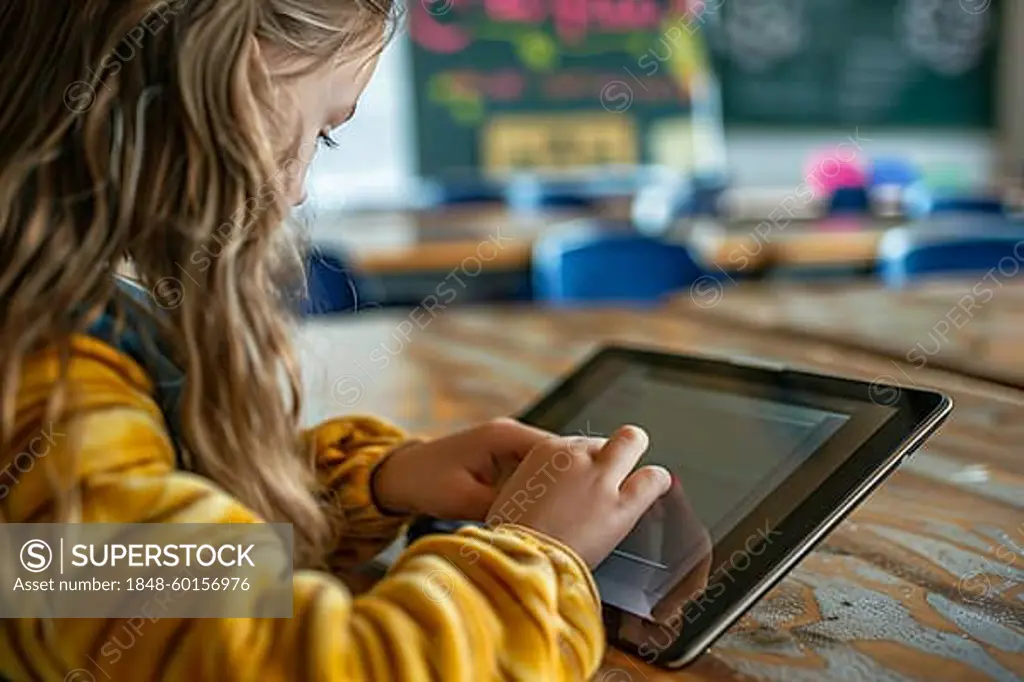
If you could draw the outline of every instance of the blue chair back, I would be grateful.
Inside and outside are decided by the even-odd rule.
[[[1003,203],[998,199],[990,197],[957,197],[936,197],[932,204],[932,214],[951,213],[969,213],[995,215],[1003,215],[1005,211]]]
[[[833,216],[837,215],[862,214],[870,212],[870,199],[867,189],[862,187],[840,187],[835,190],[829,200],[828,215]]]
[[[661,235],[670,231],[677,221],[698,216],[719,216],[722,212],[721,200],[729,185],[729,178],[723,175],[707,174],[685,175],[674,172],[654,176],[639,188],[634,197],[631,209],[631,218],[635,226],[644,234]]]
[[[505,191],[501,183],[482,178],[455,180],[437,180],[426,182],[424,186],[425,204],[430,207],[443,207],[470,204],[493,203],[501,203],[505,201]]]
[[[569,223],[546,234],[535,243],[533,255],[534,296],[539,300],[561,305],[575,305],[615,301],[651,305],[670,292],[688,287],[705,274],[684,245],[667,243],[635,232],[628,223],[587,219]]]
[[[641,188],[634,197],[631,208],[631,220],[639,231],[647,235],[662,235],[668,232],[678,220],[696,215],[697,209],[697,192],[689,181],[676,180],[672,182],[656,182]]]
[[[729,186],[729,180],[726,176],[708,175],[696,175],[693,181],[693,210],[695,214],[705,216],[719,216],[722,212],[721,200]]]
[[[521,176],[510,181],[505,190],[505,200],[511,210],[525,213],[564,209],[584,209],[593,208],[599,200],[585,182],[559,181],[530,176]]]
[[[994,197],[951,194],[935,191],[925,186],[922,181],[908,187],[904,193],[903,202],[905,215],[912,218],[921,218],[946,214],[968,214],[998,216],[1005,216],[1007,212],[1003,202]]]
[[[879,268],[882,279],[889,287],[903,287],[915,280],[946,275],[963,275],[982,276],[995,269],[994,275],[1001,279],[1015,276],[1024,262],[1024,226],[1000,219],[978,220],[962,220],[936,221],[890,230],[883,238],[879,247]]]
[[[368,294],[366,285],[347,261],[343,254],[316,246],[307,258],[306,275],[308,294],[302,301],[301,312],[304,316],[315,316],[352,313],[377,305]]]

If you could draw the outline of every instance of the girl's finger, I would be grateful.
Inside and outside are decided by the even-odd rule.
[[[635,426],[625,426],[618,428],[594,459],[606,467],[608,472],[614,479],[616,483],[621,483],[633,470],[648,447],[649,439],[645,431]]]
[[[553,433],[510,419],[502,419],[490,426],[494,431],[494,435],[488,444],[488,449],[497,456],[510,456],[520,461],[538,444],[554,437]]]

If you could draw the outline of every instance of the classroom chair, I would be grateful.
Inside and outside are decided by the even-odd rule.
[[[532,266],[535,300],[561,306],[585,305],[613,301],[637,304],[653,304],[670,292],[688,288],[705,274],[684,245],[668,243],[636,232],[628,222],[584,219],[565,224],[542,236],[534,245]]]
[[[833,191],[829,199],[827,214],[833,216],[856,214],[865,214],[870,212],[870,197],[867,189],[863,187],[839,187]]]
[[[993,276],[999,279],[1014,277],[1024,264],[1024,225],[997,218],[965,220],[950,218],[945,220],[931,221],[889,230],[881,240],[878,253],[879,272],[885,284],[895,288],[903,287],[916,280],[947,275]]]
[[[638,189],[644,185],[651,172],[648,167],[638,166],[609,166],[605,168],[596,169],[585,174],[577,183],[582,195],[605,199],[618,198],[626,198],[634,196]]]
[[[301,314],[306,317],[336,314],[351,314],[370,307],[379,307],[371,295],[369,286],[348,263],[344,255],[336,250],[315,246],[307,257],[306,266],[306,281],[308,293],[301,301]]]
[[[563,209],[592,209],[598,202],[598,198],[590,191],[585,182],[547,179],[529,175],[513,178],[506,186],[504,194],[505,201],[513,212],[530,213]]]
[[[730,181],[727,176],[708,174],[698,174],[693,177],[693,211],[696,216],[719,216],[722,212],[721,199],[728,189]]]
[[[977,213],[993,215],[1004,215],[1004,207],[1002,202],[998,199],[990,197],[953,197],[936,197],[932,205],[931,211],[932,215],[944,213]]]
[[[696,215],[697,199],[693,184],[687,181],[677,179],[673,181],[663,181],[652,183],[638,190],[631,205],[631,219],[637,230],[646,235],[654,236],[666,234],[678,220]]]
[[[919,219],[924,217],[948,214],[978,214],[994,216],[1006,216],[1006,210],[1001,200],[990,196],[972,196],[964,194],[948,194],[930,189],[922,181],[908,187],[904,194],[904,214],[911,218]]]
[[[472,178],[474,179],[444,180],[433,180],[425,182],[423,193],[425,199],[424,203],[430,208],[439,208],[469,204],[502,203],[505,199],[505,191],[502,183],[484,178]]]
[[[697,175],[690,177],[671,175],[655,178],[637,191],[632,204],[631,219],[638,230],[647,235],[661,235],[667,233],[678,220],[702,216],[718,216],[722,213],[721,200],[728,187],[728,178],[715,175]]]

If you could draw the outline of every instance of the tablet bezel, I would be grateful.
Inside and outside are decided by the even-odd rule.
[[[758,389],[741,395],[768,397],[782,389],[788,397],[800,394],[815,396],[808,406],[855,405],[861,410],[792,474],[714,545],[712,572],[705,595],[714,587],[721,588],[713,599],[690,602],[680,621],[680,631],[666,631],[672,643],[651,648],[649,641],[635,642],[616,637],[621,610],[605,603],[604,610],[610,641],[653,664],[677,668],[691,661],[750,607],[876,486],[943,421],[952,409],[952,399],[936,392],[822,375],[771,363],[750,364],[721,358],[671,354],[652,349],[614,345],[602,347],[519,417],[522,421],[555,431],[558,425],[540,418],[578,392],[580,385],[607,362],[616,360],[690,374],[714,383],[741,384]],[[735,557],[739,546],[745,547],[746,564],[740,572],[722,564],[720,556]],[[751,546],[752,530],[772,519],[770,543],[763,540]],[[800,493],[797,504],[784,503]]]

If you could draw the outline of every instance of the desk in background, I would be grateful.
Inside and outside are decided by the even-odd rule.
[[[530,260],[533,243],[537,236],[553,225],[577,218],[598,216],[619,219],[628,217],[628,203],[609,201],[595,211],[563,210],[540,213],[514,213],[501,204],[471,204],[435,210],[372,212],[342,214],[319,220],[312,237],[318,244],[342,248],[359,271],[376,282],[383,304],[391,306],[416,306],[432,293],[446,301],[452,283],[458,292],[460,303],[502,300],[529,300],[531,296]]]
[[[703,221],[690,225],[681,225],[677,231],[705,261],[728,272],[762,272],[769,269],[794,271],[802,269],[862,272],[871,271],[876,263],[879,243],[888,229],[906,223],[906,219],[880,218],[833,218],[829,219],[806,219],[775,223],[769,220]]]
[[[982,381],[908,366],[917,383],[951,393],[957,406],[946,425],[913,457],[695,664],[678,673],[656,670],[615,650],[607,652],[600,682],[667,682],[671,680],[914,680],[1019,679],[1024,673],[1024,500],[1024,460],[1019,456],[1024,435],[1024,393]],[[378,310],[331,321],[311,321],[302,326],[297,344],[304,368],[308,420],[313,421],[342,413],[382,414],[419,433],[439,434],[496,416],[516,413],[603,342],[657,345],[674,351],[757,356],[870,380],[894,373],[891,361],[833,345],[717,326],[705,316],[688,316],[677,310],[644,313],[624,310],[550,311],[512,307],[488,307],[401,315]]]
[[[906,376],[891,362],[886,374],[903,383],[915,381],[920,367],[942,369],[1024,389],[1024,278],[1004,278],[997,272],[991,277],[978,276],[924,283],[905,290],[893,290],[876,283],[852,286],[746,285],[726,289],[714,305],[697,309],[697,315],[724,323],[779,332],[795,338],[812,338],[841,347],[878,353],[908,367]],[[675,301],[680,311],[694,311],[696,307],[690,296],[682,294]],[[699,301],[705,307],[711,301]]]
[[[362,272],[381,281],[388,303],[417,305],[452,271],[469,266],[474,291],[464,298],[475,301],[528,300],[532,244],[546,230],[571,219],[595,215],[569,211],[535,214],[513,214],[500,205],[469,205],[442,210],[342,214],[319,220],[313,235],[316,242],[343,248]],[[898,222],[893,220],[823,224],[817,221],[796,221],[781,228],[757,221],[680,223],[668,238],[689,244],[710,269],[725,271],[738,278],[760,277],[767,269],[795,270],[806,269],[861,273],[872,268],[877,247],[886,229]],[[622,220],[629,218],[628,202],[609,202],[596,216]]]

